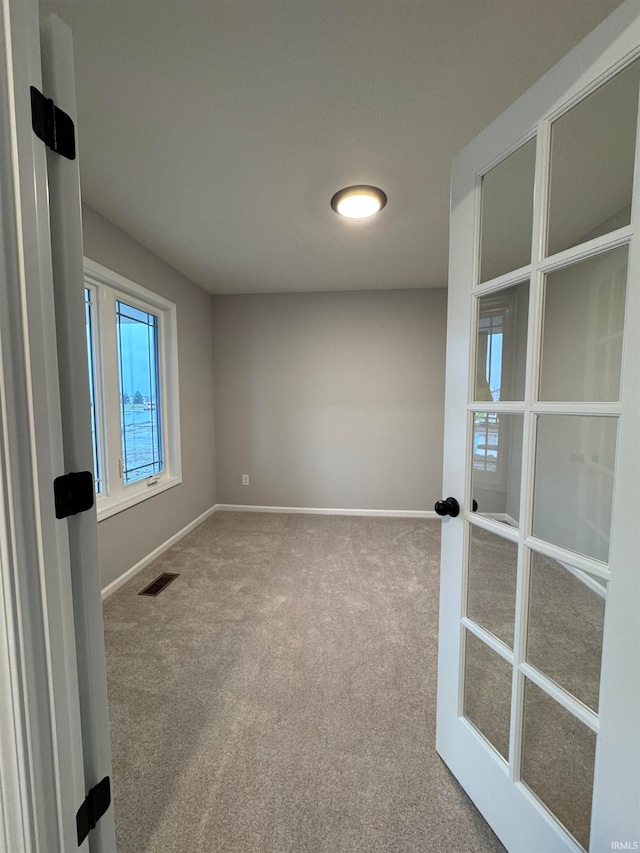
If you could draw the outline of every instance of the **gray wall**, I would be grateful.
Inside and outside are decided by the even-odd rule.
[[[101,576],[104,587],[205,511],[216,504],[214,438],[213,360],[211,327],[212,297],[162,261],[93,210],[83,206],[84,248],[86,256],[176,303],[178,333],[182,458],[183,483],[99,523],[99,537]]]
[[[216,446],[219,503],[274,506],[419,510],[431,509],[441,490],[446,309],[446,290],[393,291],[255,295],[214,297],[213,343],[216,398]],[[250,487],[241,486],[241,474],[250,474]]]

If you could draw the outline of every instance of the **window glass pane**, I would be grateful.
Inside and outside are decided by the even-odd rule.
[[[155,314],[141,310],[121,301],[116,301],[118,358],[119,365],[123,472],[124,486],[164,470],[158,360],[158,318]]]
[[[100,456],[98,448],[98,440],[95,371],[94,346],[94,316],[93,293],[89,288],[85,288],[85,319],[88,360],[91,418],[92,441],[94,468],[94,482],[96,495],[102,493],[102,489],[100,465]]]

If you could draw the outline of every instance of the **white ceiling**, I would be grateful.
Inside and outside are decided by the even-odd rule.
[[[178,270],[212,293],[437,287],[446,286],[448,247],[448,195],[451,158],[470,140],[621,2],[618,0],[270,0],[43,0],[44,11],[55,8],[74,31],[82,192],[87,203]],[[390,197],[384,212],[368,222],[348,222],[332,212],[328,203],[336,189],[356,183],[378,184]]]

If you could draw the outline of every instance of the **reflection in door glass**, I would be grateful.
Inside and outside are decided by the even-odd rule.
[[[548,256],[629,224],[630,220],[640,77],[639,59],[556,121],[552,127],[551,171],[549,213]]]
[[[628,246],[623,246],[553,272],[546,277],[544,307],[543,348],[539,399],[559,401],[618,401],[620,387],[627,270]]]
[[[584,848],[588,850],[589,842],[596,739],[595,733],[527,678],[525,689],[523,740],[522,757],[522,780],[534,792]]]
[[[511,704],[512,666],[472,633],[465,629],[466,642],[465,651],[464,705],[464,714],[502,756],[508,761]]]
[[[467,594],[467,616],[513,649],[518,553],[517,544],[474,525],[469,525],[469,548]]]
[[[531,251],[536,141],[532,139],[489,171],[482,179],[481,204],[480,282],[485,282],[529,264],[531,260]]]
[[[519,525],[520,505],[520,491],[524,418],[522,414],[508,414],[491,411],[473,413],[472,486],[472,495],[478,505],[478,513],[515,527]]]
[[[519,284],[481,297],[478,301],[478,323],[476,333],[476,371],[474,400],[479,401],[519,401],[524,399],[528,318],[529,280]]]
[[[542,415],[538,417],[537,429],[533,519],[533,536],[604,562],[608,561],[618,418],[562,415]]]
[[[604,584],[580,571],[534,552],[531,555],[530,591],[527,649],[527,661],[597,713],[598,707],[606,589]]]

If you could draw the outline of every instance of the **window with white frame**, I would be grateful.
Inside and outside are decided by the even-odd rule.
[[[92,261],[85,258],[85,306],[95,483],[99,521],[181,482],[178,387],[176,307],[173,303]]]

